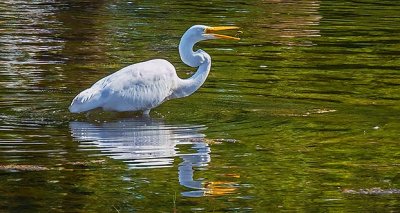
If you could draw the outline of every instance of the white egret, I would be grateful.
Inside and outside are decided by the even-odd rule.
[[[238,27],[230,26],[214,27],[210,27],[202,25],[195,25],[188,29],[182,37],[179,46],[179,51],[181,59],[186,65],[193,67],[198,67],[196,73],[188,79],[182,79],[177,76],[174,66],[168,61],[161,59],[156,59],[130,65],[98,81],[89,88],[78,94],[73,100],[69,108],[70,112],[77,113],[88,111],[97,108],[101,108],[106,111],[143,111],[144,114],[149,114],[150,110],[158,106],[167,100],[189,96],[197,90],[205,81],[209,73],[211,65],[211,58],[205,51],[201,50],[193,51],[193,46],[200,41],[212,39],[228,39],[239,40],[239,38],[214,33],[215,31],[238,29]]]

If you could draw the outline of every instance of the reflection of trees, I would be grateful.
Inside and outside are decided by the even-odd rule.
[[[56,36],[59,34],[63,24],[55,18],[57,11],[57,7],[51,4],[44,5],[37,2],[19,2],[8,0],[0,2],[0,41],[2,48],[0,49],[1,65],[0,74],[3,78],[0,84],[5,87],[9,88],[22,87],[27,87],[39,84],[43,77],[45,67],[49,65],[54,65],[62,63],[62,58],[55,57],[56,53],[63,49],[64,41]]]
[[[71,0],[65,2],[60,8],[56,18],[63,23],[63,33],[59,36],[66,40],[66,43],[63,49],[63,54],[66,58],[68,62],[72,64],[85,62],[84,63],[94,62],[93,60],[104,59],[105,53],[106,42],[105,42],[108,31],[104,28],[105,20],[108,20],[108,14],[104,11],[104,1],[90,1],[84,2]]]
[[[254,14],[255,18],[253,23],[249,23],[249,26],[253,26],[257,31],[254,36],[259,36],[256,40],[269,40],[273,43],[279,44],[300,46],[309,45],[311,41],[301,40],[296,40],[296,38],[313,37],[320,35],[320,31],[313,26],[319,25],[319,22],[322,17],[319,13],[320,2],[317,0],[265,0],[256,4],[259,4],[259,10]]]
[[[60,102],[60,97],[55,100],[51,100],[55,90],[67,87],[68,82],[64,79],[71,79],[76,85],[76,74],[69,69],[76,69],[76,66],[70,66],[79,62],[99,58],[104,59],[104,45],[97,45],[104,43],[104,32],[101,28],[100,18],[93,18],[103,6],[103,1],[77,1],[69,0],[60,2],[50,1],[17,1],[5,0],[0,3],[0,42],[2,47],[0,51],[0,89],[4,87],[7,93],[3,93],[3,101],[8,103],[7,107],[15,111],[26,111],[33,108],[37,109],[46,103],[45,110],[50,109],[49,102]],[[6,96],[9,90],[13,88],[13,95]],[[40,104],[33,104],[39,99]],[[42,95],[44,91],[47,95]]]
[[[103,62],[108,61],[107,54],[109,45],[108,36],[110,32],[106,28],[106,22],[110,19],[109,14],[105,9],[105,1],[81,1],[67,0],[60,7],[56,17],[56,19],[63,23],[63,32],[59,36],[66,42],[60,54],[64,57],[66,66],[63,67],[62,74],[66,76],[67,81],[61,82],[64,84],[69,84],[65,87],[73,88],[76,87],[83,88],[88,86],[84,78],[80,78],[77,82],[77,77],[83,74],[89,78],[90,78],[90,71],[104,71],[104,68],[99,69],[98,67],[99,61]],[[99,79],[98,74],[92,79],[88,79],[89,83],[93,83],[94,79]]]
[[[105,60],[108,44],[106,40],[109,32],[104,26],[109,19],[105,10],[104,1],[79,1],[69,0],[58,2],[51,1],[31,2],[5,0],[0,3],[0,42],[2,46],[0,53],[0,74],[3,78],[0,84],[8,88],[50,87],[57,83],[55,87],[59,88],[69,82],[64,79],[73,79],[75,83],[80,83],[76,79],[77,74],[76,69],[80,72],[93,69],[89,66]]]
[[[80,141],[80,148],[83,150],[91,150],[95,147],[104,155],[111,158],[124,161],[131,169],[172,167],[174,160],[177,156],[183,161],[178,166],[179,180],[180,184],[196,191],[183,192],[183,196],[203,196],[207,194],[226,192],[233,191],[224,187],[217,187],[211,188],[216,184],[199,179],[194,179],[194,175],[196,168],[206,167],[210,161],[210,149],[208,145],[205,141],[204,135],[200,133],[204,126],[175,126],[165,125],[161,120],[141,119],[130,119],[96,125],[84,122],[74,122],[70,123],[71,132],[73,137]]]

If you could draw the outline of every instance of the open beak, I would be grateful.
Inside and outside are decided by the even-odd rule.
[[[209,35],[216,39],[225,39],[236,40],[240,40],[240,38],[236,37],[235,37],[224,35],[213,33],[217,31],[228,30],[235,30],[239,29],[239,27],[233,26],[220,26],[216,27],[207,27],[204,34]]]

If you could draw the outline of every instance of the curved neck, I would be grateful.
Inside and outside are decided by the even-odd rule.
[[[187,79],[179,79],[177,83],[177,87],[174,90],[170,98],[178,98],[185,97],[190,95],[200,88],[205,81],[209,73],[211,66],[211,60],[207,60],[201,64],[194,75]]]
[[[211,58],[206,52],[202,50],[198,50],[195,52],[193,52],[193,45],[200,40],[196,40],[185,34],[184,34],[179,45],[179,51],[182,61],[189,66],[194,67],[199,67],[194,75],[187,79],[178,79],[177,85],[172,94],[169,98],[177,98],[184,97],[190,95],[200,88],[205,81],[209,73],[211,66]]]
[[[201,61],[199,57],[201,55],[196,53],[198,52],[193,52],[193,48],[196,43],[202,40],[200,39],[196,39],[187,32],[182,36],[180,43],[179,44],[179,53],[182,61],[187,65],[191,67],[199,67],[201,63]]]

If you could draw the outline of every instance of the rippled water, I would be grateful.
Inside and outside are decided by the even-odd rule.
[[[303,211],[376,212],[399,211],[399,198],[400,74],[400,4],[395,1],[336,1],[294,0],[183,2],[87,1],[18,1],[4,0],[0,5],[0,210],[14,212],[252,212]],[[207,41],[197,45],[213,57],[212,71],[204,86],[190,97],[167,102],[152,111],[150,119],[134,113],[95,112],[78,115],[68,113],[68,106],[75,95],[99,79],[129,64],[155,58],[165,58],[175,65],[179,76],[186,78],[196,71],[181,63],[177,49],[180,35],[193,24],[241,26],[241,41]]]

